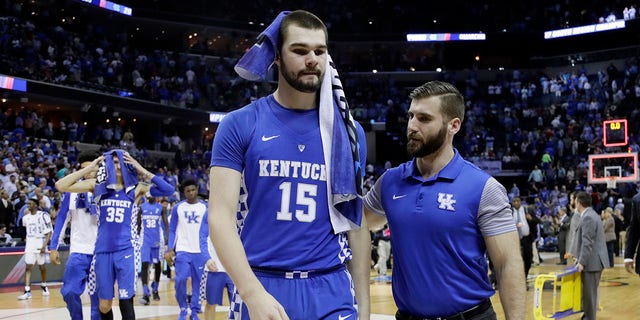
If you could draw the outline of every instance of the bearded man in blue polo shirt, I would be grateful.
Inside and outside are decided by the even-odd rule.
[[[465,108],[464,98],[452,84],[433,80],[417,88],[409,95],[412,100],[408,113],[407,150],[413,160],[384,172],[364,199],[366,217],[370,228],[388,223],[393,238],[392,249],[394,256],[392,283],[393,294],[398,310],[395,319],[465,319],[469,320],[496,319],[496,315],[489,298],[495,293],[489,281],[486,254],[490,256],[496,271],[501,301],[506,319],[525,319],[525,281],[517,231],[512,219],[509,201],[505,189],[497,180],[462,158],[453,145],[454,135],[461,129]]]

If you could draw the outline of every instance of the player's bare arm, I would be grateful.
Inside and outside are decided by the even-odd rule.
[[[382,228],[387,222],[387,220],[385,216],[379,215],[372,212],[365,207],[364,212],[364,216],[366,220],[367,224],[369,230],[378,230]]]
[[[360,229],[354,230],[348,232],[348,238],[349,244],[352,250],[353,256],[351,260],[348,264],[348,269],[352,276],[354,282],[355,294],[358,305],[358,319],[363,320],[369,319],[370,315],[370,291],[369,280],[370,272],[371,250],[371,239],[366,217],[363,217]]]
[[[104,156],[100,156],[92,161],[89,165],[68,175],[56,182],[55,186],[58,191],[63,192],[81,193],[84,192],[93,192],[94,190],[96,180],[95,178],[80,180],[84,177],[92,173],[97,171],[100,163],[104,158]]]
[[[238,207],[241,173],[232,169],[221,167],[212,167],[210,171],[209,222],[209,228],[210,236],[221,261],[243,300],[246,304],[252,319],[288,319],[283,307],[268,293],[250,268],[247,257],[236,228],[236,212]]]

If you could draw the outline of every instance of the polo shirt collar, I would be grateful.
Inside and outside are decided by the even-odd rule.
[[[464,165],[464,159],[460,155],[458,151],[454,147],[454,155],[450,162],[434,176],[426,180],[422,177],[421,173],[417,170],[416,163],[416,158],[414,158],[403,166],[402,171],[402,179],[412,178],[422,182],[426,181],[442,179],[447,180],[454,180],[458,176],[462,169]]]

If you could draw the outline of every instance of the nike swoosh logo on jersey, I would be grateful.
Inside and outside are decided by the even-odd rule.
[[[127,259],[131,257],[133,255],[125,255],[124,258]]]
[[[279,135],[276,135],[267,137],[263,135],[261,138],[262,141],[264,142],[269,141],[271,140],[279,137]]]
[[[398,195],[394,194],[392,198],[394,199],[392,200],[395,200],[406,197],[408,195],[404,194],[406,195]]]
[[[338,318],[340,320],[344,320],[352,316],[352,314],[350,314],[346,316],[339,315]]]

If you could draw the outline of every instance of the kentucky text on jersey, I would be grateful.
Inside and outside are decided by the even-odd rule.
[[[325,165],[321,164],[297,161],[281,160],[259,160],[260,168],[259,176],[264,177],[287,177],[307,179],[326,181],[326,174]]]
[[[130,208],[132,203],[130,200],[107,199],[106,199],[104,199],[100,201],[100,206],[106,206],[119,207]]]

